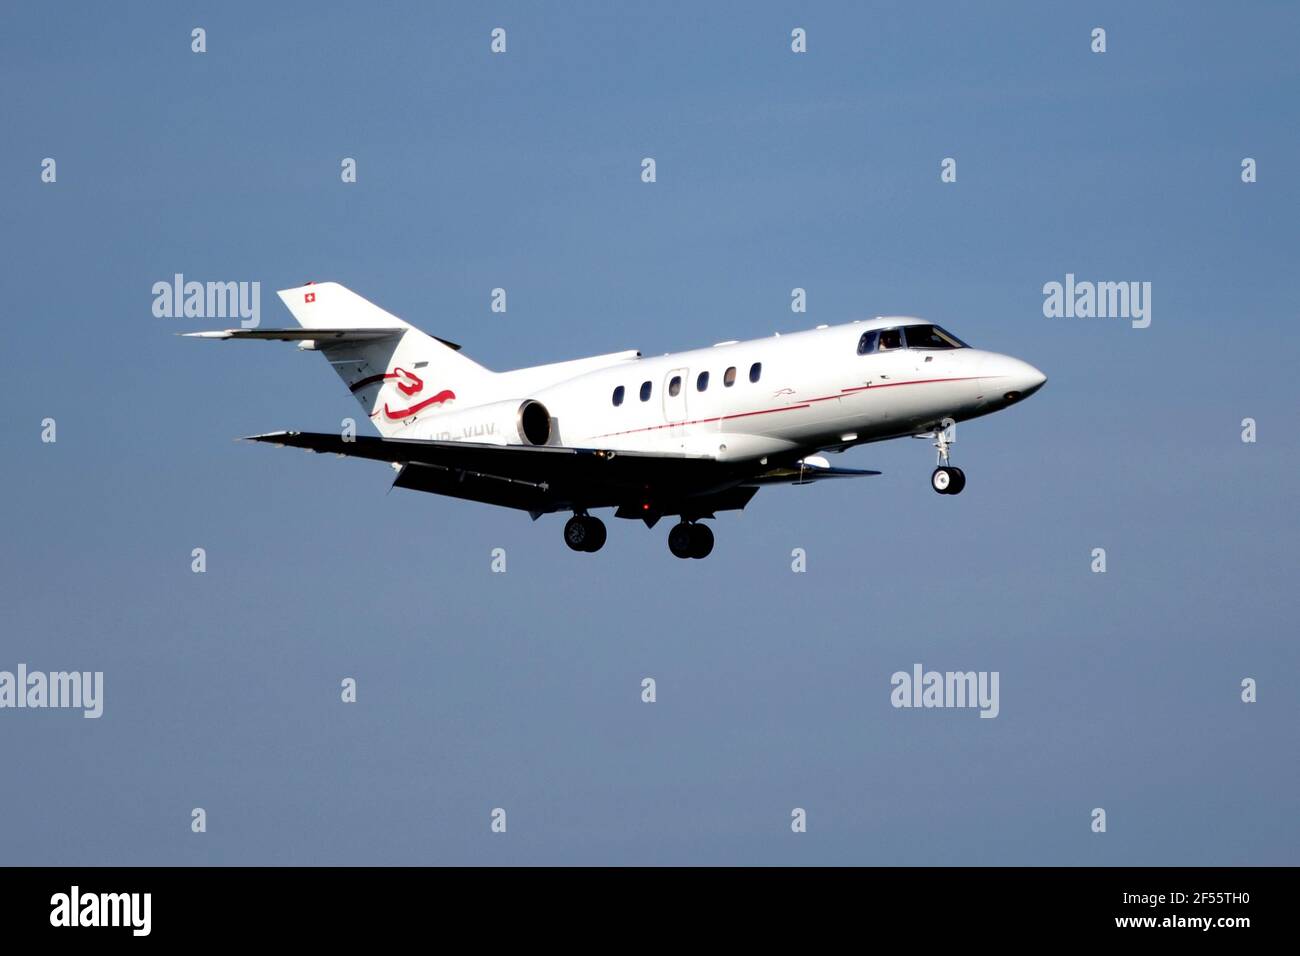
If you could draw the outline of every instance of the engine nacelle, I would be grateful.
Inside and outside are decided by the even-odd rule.
[[[547,445],[552,435],[552,420],[548,410],[542,403],[532,399],[518,399],[491,403],[462,410],[450,411],[420,421],[412,430],[414,437],[430,440],[475,442],[504,445]]]

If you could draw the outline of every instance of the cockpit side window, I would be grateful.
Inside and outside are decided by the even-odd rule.
[[[876,346],[879,335],[878,331],[869,331],[863,333],[859,340],[857,350],[858,355],[870,354],[876,350]]]
[[[900,329],[891,329],[881,330],[879,334],[878,347],[878,351],[886,351],[902,348],[902,334]]]
[[[904,327],[904,332],[908,349],[942,350],[968,347],[962,342],[935,325],[915,325]]]

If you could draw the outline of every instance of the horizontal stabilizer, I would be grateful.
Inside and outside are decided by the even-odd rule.
[[[298,327],[281,329],[234,329],[181,333],[181,336],[214,339],[251,339],[289,341],[311,341],[348,342],[371,341],[402,335],[407,328],[331,328],[315,329]]]

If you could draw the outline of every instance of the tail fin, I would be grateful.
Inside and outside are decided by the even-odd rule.
[[[458,352],[460,347],[428,335],[337,283],[327,282],[278,291],[279,296],[304,331],[320,331],[323,335],[302,345],[320,351],[361,404],[380,433],[387,438],[399,433],[417,419],[460,404],[475,404],[485,399],[493,373]]]
[[[277,293],[301,327],[314,329],[373,328],[393,329],[411,329],[410,325],[340,284],[332,282],[312,283],[296,288],[282,290]]]

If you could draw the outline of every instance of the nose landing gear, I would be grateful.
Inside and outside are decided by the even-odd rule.
[[[691,558],[702,559],[710,554],[714,545],[714,536],[710,528],[702,524],[683,520],[671,529],[668,538],[668,543],[671,553],[678,558],[686,559]]]
[[[955,495],[960,493],[966,485],[966,479],[962,469],[949,465],[949,447],[954,439],[950,435],[948,426],[952,424],[950,419],[943,423],[943,427],[934,432],[934,444],[938,452],[938,465],[931,474],[931,487],[939,494]]]
[[[564,539],[569,548],[575,551],[593,553],[600,550],[605,543],[607,535],[604,523],[599,519],[580,512],[571,517],[564,527]]]
[[[958,494],[965,486],[965,478],[964,473],[960,468],[940,466],[933,471],[931,478],[932,487],[938,494]]]

